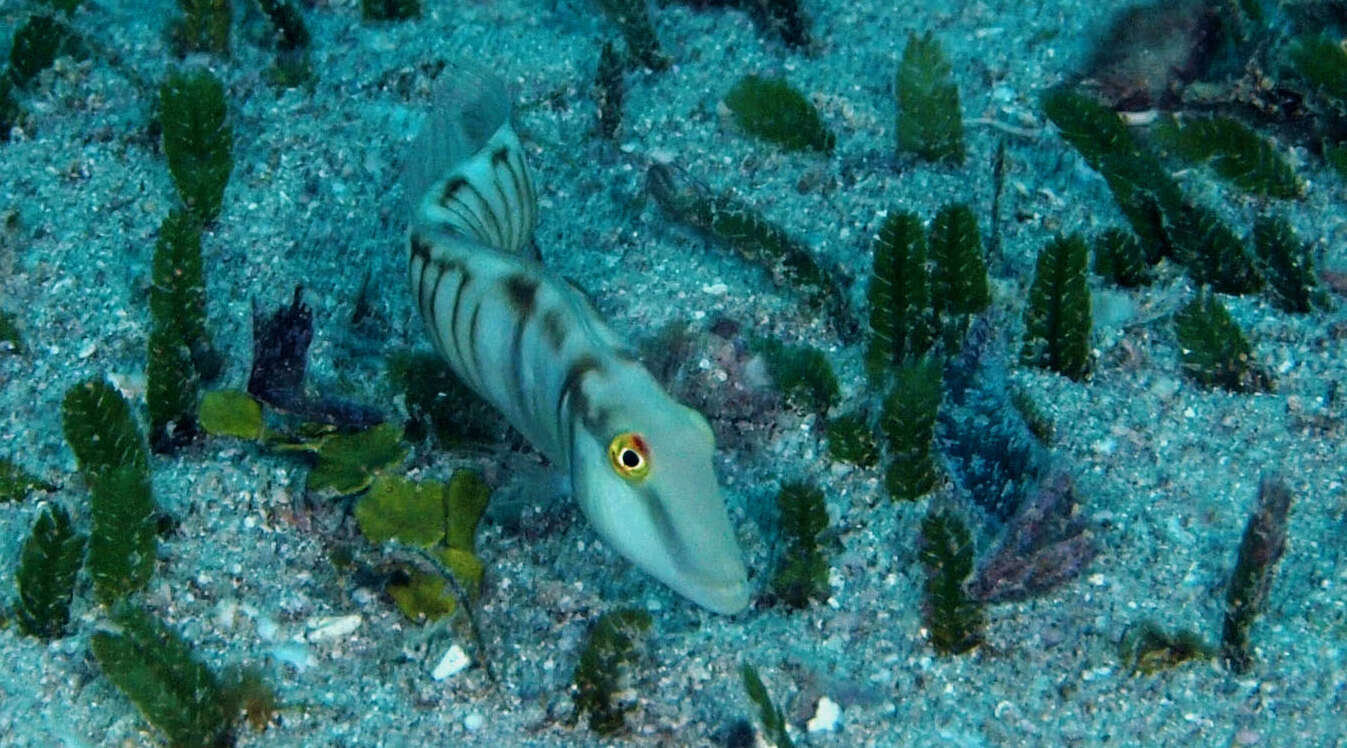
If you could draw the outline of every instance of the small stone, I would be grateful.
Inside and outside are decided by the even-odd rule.
[[[309,642],[320,642],[345,637],[356,631],[364,620],[360,614],[351,614],[346,616],[320,617],[309,620],[307,624],[308,633],[306,637]]]
[[[471,662],[465,652],[458,644],[454,644],[442,657],[431,673],[433,679],[437,681],[443,680],[467,668]]]
[[[840,722],[841,710],[838,704],[825,695],[819,699],[814,716],[808,720],[806,727],[809,733],[834,731]]]
[[[476,731],[482,728],[484,724],[484,716],[476,711],[467,715],[464,719],[463,723],[465,728],[470,731]]]

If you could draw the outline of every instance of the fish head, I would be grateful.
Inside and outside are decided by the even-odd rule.
[[[598,535],[636,566],[699,605],[722,614],[734,614],[748,606],[749,594],[746,571],[712,462],[715,445],[711,427],[700,413],[673,400],[642,369],[635,382],[613,383],[591,395],[604,403],[603,416],[577,425],[571,464],[572,487],[579,503]]]

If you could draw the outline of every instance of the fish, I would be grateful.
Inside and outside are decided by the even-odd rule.
[[[457,377],[503,414],[510,424],[569,479],[570,491],[596,534],[635,566],[693,602],[713,612],[730,615],[747,608],[750,593],[745,564],[713,465],[715,438],[704,415],[672,398],[638,360],[631,345],[608,325],[583,292],[543,264],[533,238],[537,216],[537,193],[521,142],[511,122],[511,95],[506,82],[489,71],[447,68],[436,87],[427,120],[410,147],[404,185],[412,205],[406,257],[410,287],[432,343]]]

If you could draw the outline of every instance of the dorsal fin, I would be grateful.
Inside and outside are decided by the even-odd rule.
[[[490,72],[463,65],[446,67],[433,95],[429,117],[413,143],[408,155],[404,184],[413,208],[412,227],[433,227],[468,237],[482,244],[504,252],[526,254],[536,218],[536,194],[523,155],[522,146],[510,123],[510,90],[504,81]]]

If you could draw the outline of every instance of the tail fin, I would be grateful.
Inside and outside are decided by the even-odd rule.
[[[531,177],[523,158],[523,148],[510,122],[510,93],[505,82],[489,72],[462,66],[450,66],[442,72],[427,120],[409,152],[404,182],[413,210],[413,228],[435,228],[466,236],[489,247],[510,253],[521,253],[529,244],[536,221],[536,196]]]

